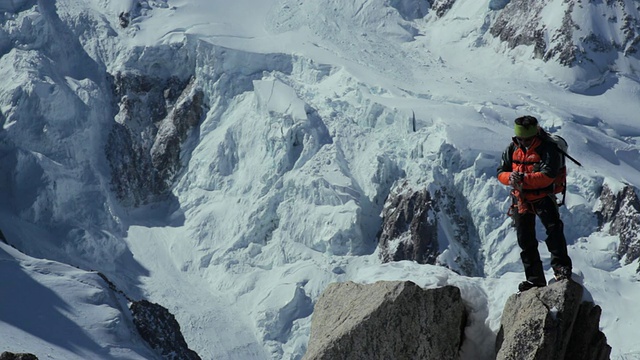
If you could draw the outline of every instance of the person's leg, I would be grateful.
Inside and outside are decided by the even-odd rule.
[[[552,198],[548,197],[541,200],[535,205],[536,212],[546,230],[547,237],[545,241],[548,249],[551,254],[551,266],[556,274],[561,269],[566,272],[568,268],[569,277],[572,266],[572,263],[567,251],[566,237],[564,236],[563,223],[560,218],[557,204]]]
[[[546,285],[546,280],[545,278],[542,264],[537,247],[539,246],[535,234],[535,214],[531,213],[520,214],[516,212],[513,216],[519,246],[522,250],[520,254],[522,262],[524,267],[526,279],[530,282],[537,286],[542,286]]]

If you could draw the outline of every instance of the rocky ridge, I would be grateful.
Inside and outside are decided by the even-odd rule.
[[[305,360],[334,359],[459,359],[461,346],[465,340],[464,329],[468,324],[466,314],[472,311],[462,299],[459,288],[452,286],[426,290],[410,282],[394,281],[381,281],[373,284],[335,283],[329,285],[316,303],[312,319],[311,335]],[[508,359],[555,360],[561,359],[608,360],[612,348],[607,345],[605,336],[599,329],[600,308],[592,303],[582,301],[583,287],[574,281],[565,280],[543,287],[512,295],[506,303],[501,320],[501,327],[496,338],[496,359],[504,360]]]
[[[169,190],[182,165],[181,158],[181,146],[187,138],[191,130],[198,126],[206,110],[203,91],[195,86],[194,78],[184,79],[173,77],[163,78],[140,74],[119,72],[114,77],[114,95],[118,101],[120,110],[116,117],[106,145],[106,152],[112,174],[111,183],[118,198],[126,205],[138,206],[161,199]]]
[[[522,45],[533,46],[533,55],[546,61],[554,60],[565,66],[585,66],[593,64],[600,68],[605,69],[613,64],[615,55],[619,52],[627,56],[637,57],[638,44],[640,43],[640,23],[638,19],[638,5],[622,1],[607,0],[601,5],[592,1],[570,0],[545,0],[533,2],[525,0],[512,0],[502,9],[489,30],[491,35],[507,43],[511,49]],[[601,14],[608,17],[611,30],[608,38],[595,32],[597,29],[582,28],[576,20],[582,18],[586,14]],[[560,23],[545,22],[547,18],[542,15],[551,6],[557,6],[565,10]],[[602,57],[601,54],[608,54],[614,57]]]

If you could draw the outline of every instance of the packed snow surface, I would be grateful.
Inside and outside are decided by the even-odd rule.
[[[170,0],[140,1],[77,0],[35,1],[0,2],[0,121],[4,124],[0,134],[0,228],[14,248],[0,243],[0,350],[35,353],[42,359],[137,359],[157,356],[136,336],[122,297],[116,296],[94,271],[102,272],[130,297],[160,303],[176,315],[188,345],[204,359],[299,359],[306,350],[314,302],[329,282],[342,281],[410,280],[424,287],[459,286],[470,313],[462,359],[491,359],[503,305],[524,278],[515,236],[507,216],[508,192],[494,176],[502,152],[512,137],[514,117],[530,114],[539,118],[543,127],[568,139],[570,153],[585,166],[569,166],[567,205],[561,209],[576,280],[585,286],[585,299],[602,306],[601,328],[613,350],[612,359],[640,359],[640,344],[637,340],[638,261],[626,265],[615,256],[619,239],[599,230],[594,212],[600,187],[640,186],[640,85],[637,59],[620,57],[608,72],[569,68],[534,58],[530,45],[510,49],[488,33],[488,26],[508,1],[458,0],[441,18],[419,1]],[[193,75],[208,100],[209,112],[182,148],[183,167],[167,200],[133,209],[122,206],[111,192],[105,145],[114,112],[104,74],[121,71],[187,78]],[[375,247],[385,198],[396,182],[406,180],[415,188],[453,189],[457,211],[467,221],[479,271],[467,274],[455,263],[462,251],[449,241],[455,229],[443,222],[440,263],[449,267],[416,264],[409,261],[381,264]],[[612,31],[611,17],[594,17],[587,25],[605,35]],[[543,15],[552,23],[564,1],[549,0]],[[550,279],[549,254],[541,242],[540,250]]]

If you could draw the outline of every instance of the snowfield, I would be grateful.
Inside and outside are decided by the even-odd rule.
[[[0,351],[30,352],[42,359],[146,359],[159,358],[137,335],[123,297],[113,292],[96,271],[104,274],[129,297],[160,303],[177,317],[188,345],[204,359],[300,359],[306,350],[314,303],[328,283],[342,281],[410,280],[423,287],[458,286],[470,313],[461,359],[492,359],[503,306],[524,276],[515,235],[507,216],[508,190],[494,178],[500,156],[512,137],[514,117],[536,115],[544,128],[569,140],[569,153],[584,165],[569,164],[567,204],[561,210],[576,280],[585,287],[585,299],[602,307],[601,328],[616,360],[640,359],[640,344],[637,340],[638,259],[628,263],[616,255],[620,239],[599,226],[596,214],[601,188],[640,187],[640,58],[619,48],[599,53],[584,48],[585,65],[570,68],[535,57],[535,46],[520,45],[512,49],[489,31],[502,12],[522,1],[458,0],[440,16],[426,2],[369,0],[344,1],[240,0],[148,0],[25,0],[0,3],[0,228],[12,246],[0,242]],[[115,123],[126,124],[151,144],[150,130],[161,125],[129,122],[128,114],[166,112],[165,121],[189,92],[185,89],[175,102],[145,107],[157,84],[189,83],[203,92],[206,111],[197,127],[189,131],[179,151],[180,168],[161,197],[148,188],[134,189],[154,200],[133,208],[118,199],[108,157],[122,148],[109,145]],[[438,266],[405,261],[382,264],[378,257],[376,239],[387,194],[405,180],[413,189],[443,190],[466,229],[466,243],[457,238],[461,225],[440,213]],[[640,20],[637,1],[627,0],[611,5],[596,3],[574,5],[573,20],[579,24],[574,41],[591,33],[621,44],[626,40],[622,19]],[[567,1],[540,1],[539,22],[552,32],[562,28]],[[128,102],[114,96],[114,75],[123,74],[140,83],[122,83]],[[544,231],[539,227],[540,250],[549,280],[551,275]],[[145,169],[132,167],[146,180]]]

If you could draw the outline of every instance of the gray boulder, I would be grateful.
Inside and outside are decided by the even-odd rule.
[[[603,335],[599,330],[599,314],[597,309],[593,314],[593,308],[582,302],[583,287],[574,281],[564,280],[542,288],[536,288],[517,294],[512,295],[507,301],[502,316],[501,327],[496,340],[497,360],[547,360],[570,359],[608,359],[610,350]],[[583,357],[575,357],[578,353],[578,347],[589,345],[589,347],[580,351],[588,350],[590,354]]]
[[[458,359],[466,315],[459,288],[450,286],[434,289],[424,289],[409,281],[399,282],[380,281],[373,284],[364,285],[351,282],[330,284],[323,293],[316,304],[312,319],[311,337],[304,360],[337,359],[349,360],[404,359]]]

